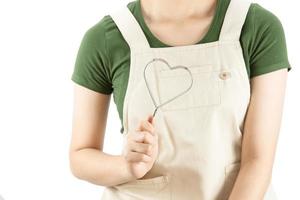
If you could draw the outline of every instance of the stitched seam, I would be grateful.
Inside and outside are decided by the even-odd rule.
[[[107,30],[105,26],[103,26],[105,30],[104,33],[104,49],[107,59],[108,63],[109,77],[110,84],[112,85],[112,77],[111,70],[112,66],[110,56],[109,56],[110,54],[108,53],[107,40]]]

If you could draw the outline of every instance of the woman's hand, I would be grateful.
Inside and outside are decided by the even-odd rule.
[[[143,177],[152,167],[157,157],[158,153],[158,136],[155,130],[152,116],[148,116],[148,120],[142,120],[139,125],[136,131],[128,133],[123,155],[126,161],[127,167],[132,176],[136,179]]]

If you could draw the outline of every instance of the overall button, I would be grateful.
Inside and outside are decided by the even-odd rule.
[[[225,72],[220,72],[219,77],[221,78],[219,79],[225,80],[230,78],[231,74],[232,73],[228,72],[224,71]]]

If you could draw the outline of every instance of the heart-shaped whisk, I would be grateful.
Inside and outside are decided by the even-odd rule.
[[[153,112],[153,117],[154,117],[158,108],[161,107],[166,104],[169,103],[177,98],[181,96],[190,90],[193,84],[193,77],[191,72],[186,66],[182,66],[178,65],[178,66],[171,67],[167,61],[161,58],[153,58],[152,60],[148,62],[144,69],[144,79],[149,93],[155,107],[154,114]],[[167,65],[170,70],[182,69],[186,70],[189,74],[191,78],[191,82],[188,88],[181,92],[175,96],[164,102],[159,105],[158,106],[153,96],[153,94],[149,86],[146,76],[146,70],[151,63],[156,62],[156,61],[160,61]]]

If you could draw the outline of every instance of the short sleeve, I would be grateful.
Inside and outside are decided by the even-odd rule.
[[[283,27],[279,19],[274,14],[255,3],[254,12],[253,28],[254,28],[253,42],[250,49],[250,78],[256,76],[277,70],[285,68],[290,72],[291,68],[288,57],[286,42]]]
[[[106,47],[105,28],[103,22],[104,18],[96,24],[88,29],[85,33],[82,39],[77,55],[73,72],[71,78],[71,80],[80,85],[97,92],[105,94],[111,94],[113,90],[110,75],[109,65],[110,63],[107,54]]]

